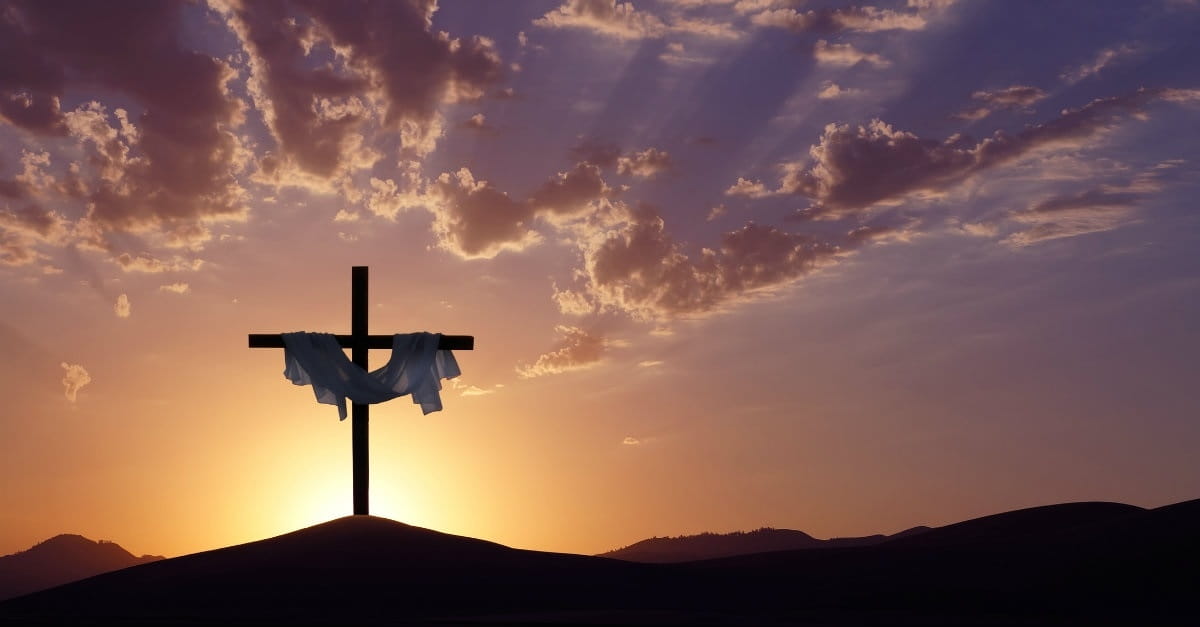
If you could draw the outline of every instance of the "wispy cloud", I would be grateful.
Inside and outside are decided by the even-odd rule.
[[[1138,47],[1130,43],[1127,43],[1099,50],[1093,59],[1079,66],[1063,71],[1060,78],[1069,84],[1074,84],[1098,74],[1104,69],[1116,63],[1139,53]]]

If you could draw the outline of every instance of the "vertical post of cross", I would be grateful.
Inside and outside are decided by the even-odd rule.
[[[353,503],[354,515],[369,515],[369,405],[353,403],[352,408]],[[352,269],[352,284],[351,359],[353,363],[365,370],[369,370],[368,359],[368,310],[368,267],[355,265]]]

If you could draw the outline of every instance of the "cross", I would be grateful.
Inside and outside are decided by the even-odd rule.
[[[392,345],[392,335],[370,335],[368,331],[368,266],[353,266],[352,271],[352,304],[351,335],[335,335],[340,347],[351,349],[351,362],[367,371],[369,349],[390,349]],[[368,434],[369,404],[352,403],[353,506],[354,515],[368,515],[369,459]],[[438,350],[473,350],[474,336],[452,335],[442,335],[438,346]],[[248,334],[249,348],[285,348],[282,334]]]

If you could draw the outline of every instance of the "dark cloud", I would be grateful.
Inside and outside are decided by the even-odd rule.
[[[556,214],[573,214],[585,209],[593,202],[607,195],[611,191],[601,177],[600,166],[582,161],[569,171],[560,173],[549,179],[532,194],[530,202],[533,209]]]
[[[569,149],[569,156],[573,161],[590,163],[607,169],[615,167],[621,155],[621,148],[614,144],[594,139],[586,139]]]
[[[73,170],[66,194],[88,200],[91,220],[101,231],[171,229],[194,222],[238,215],[244,209],[235,175],[243,159],[238,139],[230,130],[240,122],[241,104],[225,90],[234,73],[225,63],[182,44],[186,39],[181,21],[183,2],[57,3],[14,0],[0,11],[0,111],[5,121],[36,135],[72,135],[89,148],[82,172]],[[114,91],[127,97],[142,110],[134,117],[117,108],[111,116],[101,103],[88,103],[73,111],[61,111],[59,102],[68,89]]]
[[[466,258],[491,258],[504,249],[519,250],[539,240],[538,234],[529,227],[534,214],[530,204],[513,199],[484,180],[476,180],[468,169],[464,168],[453,174],[444,173],[430,183],[428,193],[435,216],[434,228],[442,247]]]
[[[533,220],[540,216],[556,224],[574,219],[610,193],[610,189],[600,176],[600,168],[593,164],[581,162],[568,171],[555,174],[537,188],[527,200],[515,200],[486,181],[478,181],[468,169],[464,168],[453,174],[445,173],[427,185],[428,204],[435,213],[434,227],[442,247],[466,258],[490,258],[503,250],[520,250],[539,241],[540,237],[532,228]]]
[[[638,318],[651,319],[702,314],[765,289],[780,286],[807,274],[838,252],[838,247],[819,242],[808,236],[784,232],[774,228],[752,224],[725,234],[716,250],[702,249],[698,255],[688,256],[666,231],[663,219],[652,209],[644,207],[631,212],[627,223],[586,247],[583,292],[602,307],[626,312]]]
[[[443,103],[478,98],[500,78],[502,64],[491,40],[481,37],[458,39],[429,28],[437,4],[431,0],[324,2],[313,0],[268,0],[251,2],[231,2],[225,14],[250,56],[250,91],[279,145],[281,157],[303,173],[326,179],[354,168],[368,167],[375,159],[363,157],[361,131],[366,120],[377,119],[382,128],[399,132],[403,148],[419,157],[432,150],[443,129],[439,109]],[[381,103],[378,111],[371,107],[376,99]],[[285,176],[280,182],[298,182]]]
[[[998,131],[978,143],[966,135],[954,135],[943,141],[924,139],[875,119],[865,126],[838,124],[827,125],[819,143],[811,148],[809,162],[782,163],[783,176],[777,193],[792,193],[807,196],[815,202],[810,215],[839,216],[881,204],[895,203],[912,194],[938,194],[956,185],[975,173],[1015,160],[1040,149],[1081,147],[1128,117],[1141,114],[1147,105],[1157,100],[1191,100],[1190,92],[1178,90],[1143,90],[1128,95],[1096,100],[1078,109],[1066,110],[1057,118],[1014,134]]]

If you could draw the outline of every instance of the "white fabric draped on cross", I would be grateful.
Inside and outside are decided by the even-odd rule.
[[[284,376],[297,385],[312,385],[318,402],[337,406],[341,420],[347,417],[346,398],[358,404],[377,404],[403,395],[412,394],[414,404],[419,404],[424,414],[443,409],[440,397],[441,380],[457,377],[462,373],[451,351],[437,349],[441,335],[429,333],[394,334],[391,359],[381,368],[368,372],[354,364],[345,354],[334,335],[325,333],[294,332],[283,334],[285,365]]]

